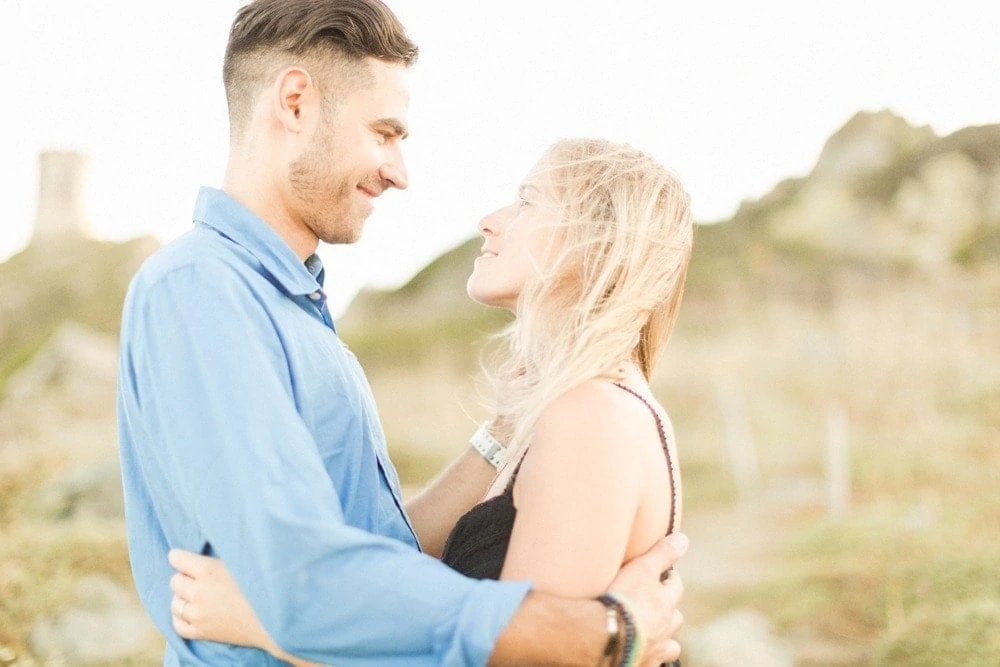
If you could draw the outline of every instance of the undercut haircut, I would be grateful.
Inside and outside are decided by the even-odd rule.
[[[307,68],[328,104],[336,105],[337,98],[370,82],[371,76],[364,62],[368,57],[409,67],[417,60],[418,48],[409,38],[405,29],[393,12],[379,0],[254,0],[239,9],[232,24],[224,58],[223,73],[231,131],[234,137],[240,136],[248,124],[257,95],[283,67],[298,64]]]

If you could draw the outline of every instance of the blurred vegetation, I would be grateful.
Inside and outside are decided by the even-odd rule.
[[[0,396],[9,377],[32,359],[48,340],[61,322],[71,320],[97,331],[117,336],[125,293],[132,276],[142,260],[157,246],[152,238],[143,237],[122,244],[88,239],[74,239],[64,248],[58,242],[42,247],[30,246],[0,265],[0,321]]]

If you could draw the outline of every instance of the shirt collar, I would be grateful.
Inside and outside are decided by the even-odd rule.
[[[283,239],[263,220],[222,190],[203,186],[199,191],[194,212],[194,221],[211,227],[244,248],[258,259],[264,268],[291,295],[302,295],[315,292],[318,284],[322,287],[324,272],[319,256],[314,254],[303,263]]]

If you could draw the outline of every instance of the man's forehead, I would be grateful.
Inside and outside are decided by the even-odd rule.
[[[410,98],[409,85],[406,68],[401,65],[386,64],[378,62],[372,69],[374,81],[371,86],[358,91],[358,96],[376,117],[388,120],[394,119],[396,123],[401,123],[405,130],[407,112]]]
[[[399,63],[389,63],[375,59],[370,59],[369,67],[374,80],[374,87],[404,97],[408,103],[410,94],[409,79],[409,68]]]

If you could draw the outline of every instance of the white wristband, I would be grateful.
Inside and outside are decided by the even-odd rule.
[[[482,424],[472,436],[469,440],[469,444],[478,452],[483,456],[483,458],[495,468],[497,468],[503,463],[506,454],[506,450],[497,439],[493,437],[489,430],[489,421]]]

